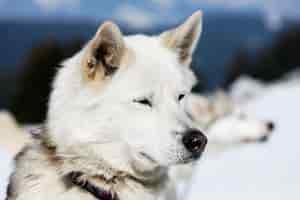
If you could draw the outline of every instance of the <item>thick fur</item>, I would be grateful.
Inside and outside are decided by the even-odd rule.
[[[191,153],[186,149],[182,141],[182,137],[187,129],[195,128],[186,113],[181,99],[189,92],[195,82],[195,78],[189,67],[193,51],[201,32],[201,12],[197,11],[185,23],[174,29],[157,36],[136,35],[124,37],[118,27],[111,22],[107,22],[102,25],[94,36],[83,49],[71,58],[62,63],[63,67],[59,71],[55,79],[51,95],[45,133],[31,145],[26,147],[16,158],[16,169],[12,176],[8,192],[8,200],[61,199],[95,199],[92,195],[68,183],[65,179],[71,172],[80,172],[85,175],[80,178],[84,181],[88,181],[96,186],[113,192],[121,200],[126,199],[135,200],[152,200],[162,198],[161,193],[167,185],[169,167],[178,164],[186,163],[193,160]]]
[[[222,152],[229,148],[230,148],[251,142],[258,142],[261,137],[270,135],[272,130],[268,130],[266,121],[260,120],[243,112],[239,107],[231,98],[221,91],[219,91],[209,96],[189,95],[185,102],[185,106],[192,118],[200,126],[207,130],[207,136],[210,138],[207,151],[206,151],[209,155]],[[174,199],[176,195],[175,189],[178,182],[184,181],[185,183],[192,175],[193,169],[192,165],[183,165],[181,166],[173,167],[170,173],[172,181],[167,192],[168,199]],[[34,135],[41,135],[43,129],[36,126],[26,128],[26,131],[30,132]]]

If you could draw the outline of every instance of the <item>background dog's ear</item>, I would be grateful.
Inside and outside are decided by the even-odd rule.
[[[202,31],[202,12],[200,11],[196,11],[193,15],[188,18],[184,23],[180,25],[176,28],[162,33],[160,37],[161,37],[164,45],[169,48],[178,52],[179,58],[182,63],[187,64],[189,65],[190,63],[193,52],[197,44],[199,38]]]
[[[103,79],[108,76],[112,75],[119,67],[125,50],[125,46],[122,34],[120,30],[117,25],[111,22],[104,22],[99,28],[93,39],[88,43],[86,52],[84,56],[83,62],[84,72],[88,79]]]

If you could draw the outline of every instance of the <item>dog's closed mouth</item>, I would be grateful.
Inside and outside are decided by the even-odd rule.
[[[184,161],[185,164],[188,163],[195,161],[201,158],[202,154],[203,153],[199,153],[199,154],[192,155],[190,156],[186,159]]]
[[[149,155],[144,152],[140,152],[139,154],[144,158],[145,158],[150,161],[154,163],[156,163],[155,159],[154,159]]]
[[[266,134],[265,136],[263,136],[259,138],[255,139],[251,138],[246,138],[241,141],[244,143],[248,143],[246,144],[251,143],[261,143],[266,142],[269,138],[268,134],[267,136]]]

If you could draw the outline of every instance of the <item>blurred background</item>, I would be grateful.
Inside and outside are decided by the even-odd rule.
[[[98,27],[104,20],[111,19],[117,22],[125,34],[129,34],[139,32],[153,34],[174,26],[181,22],[195,10],[202,9],[204,13],[204,22],[203,33],[193,58],[192,67],[199,79],[198,85],[193,90],[197,92],[208,92],[218,88],[227,88],[242,75],[247,75],[259,80],[269,86],[300,66],[300,0],[149,0],[145,1],[131,0],[126,1],[116,0],[91,0],[87,1],[79,0],[0,0],[0,110],[9,110],[21,124],[32,124],[44,122],[51,81],[59,65],[60,61],[74,54],[94,34]],[[246,148],[205,163],[199,167],[198,173],[190,189],[190,199],[197,199],[201,197],[207,199],[300,199],[299,188],[300,184],[299,161],[300,149],[298,144],[299,138],[297,123],[299,118],[300,82],[296,86],[276,87],[269,96],[252,104],[248,109],[265,118],[275,120],[278,130],[274,135],[274,139],[265,145]]]
[[[87,1],[79,0],[29,0],[25,1],[7,0],[0,0],[0,90],[0,109],[9,109],[15,114],[19,122],[31,123],[40,122],[44,119],[49,86],[60,61],[74,54],[94,33],[101,22],[107,19],[116,20],[125,34],[140,32],[154,34],[178,24],[194,11],[200,8],[204,11],[204,31],[195,54],[192,66],[200,81],[194,91],[209,90],[220,87],[226,87],[241,74],[247,74],[265,81],[270,81],[277,79],[290,70],[300,65],[300,14],[300,1],[296,0],[238,0],[158,0],[138,1],[134,0],[124,1],[113,0],[107,1],[91,0]]]

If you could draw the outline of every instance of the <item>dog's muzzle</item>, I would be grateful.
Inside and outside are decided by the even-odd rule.
[[[191,154],[193,159],[199,158],[202,153],[204,150],[207,143],[207,138],[203,133],[198,130],[194,129],[187,129],[189,130],[185,131],[182,141],[185,147]]]

